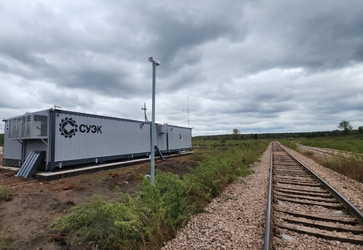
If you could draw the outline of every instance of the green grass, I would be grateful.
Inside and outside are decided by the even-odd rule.
[[[91,245],[95,248],[96,244],[100,249],[159,249],[164,242],[174,237],[179,228],[186,224],[191,215],[204,211],[206,205],[223,191],[226,186],[234,181],[239,177],[248,175],[250,171],[249,166],[256,161],[266,149],[270,142],[259,140],[230,142],[230,141],[206,143],[196,148],[198,152],[194,154],[195,160],[199,161],[199,165],[181,178],[171,173],[156,172],[154,187],[147,178],[141,184],[141,192],[135,198],[118,191],[119,199],[115,202],[107,202],[100,196],[94,196],[92,200],[86,203],[75,206],[67,216],[55,222],[52,226],[69,234],[69,239],[73,239],[76,244],[87,247]]]
[[[279,141],[281,144],[294,150],[298,150],[297,149],[296,141],[290,140],[279,140]]]
[[[349,136],[333,138],[326,138],[304,139],[299,139],[299,143],[303,145],[317,147],[324,148],[328,148],[355,153],[363,153],[363,137],[362,135],[360,136]]]

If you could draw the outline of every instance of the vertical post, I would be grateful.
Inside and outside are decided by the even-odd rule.
[[[160,62],[153,59],[153,57],[149,57],[148,59],[152,64],[153,69],[152,76],[152,110],[151,139],[151,149],[150,147],[151,155],[151,172],[150,174],[151,184],[154,185],[155,167],[155,88],[156,70],[156,66],[160,66]]]
[[[152,74],[152,115],[151,142],[151,185],[154,185],[155,167],[155,84],[156,86],[155,82],[156,76],[155,77],[156,71],[156,66],[154,62],[152,64],[153,71]]]

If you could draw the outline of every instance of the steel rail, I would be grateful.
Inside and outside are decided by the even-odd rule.
[[[271,143],[270,154],[270,172],[268,190],[268,198],[267,209],[266,220],[265,235],[264,246],[264,250],[269,250],[271,246],[271,242],[272,224],[272,219],[271,215],[272,213],[272,203],[273,199],[272,197],[273,193],[272,191],[273,177],[272,172],[273,174],[273,143]]]
[[[272,204],[273,200],[273,153],[273,148],[274,144],[278,145],[279,147],[291,157],[308,171],[312,174],[312,176],[322,184],[326,189],[330,191],[333,196],[341,203],[358,222],[359,224],[363,225],[363,213],[358,209],[349,201],[341,194],[325,181],[313,171],[299,160],[290,154],[283,146],[278,143],[272,143],[270,153],[271,151],[270,162],[270,172],[268,188],[268,199],[266,217],[265,235],[264,244],[264,250],[270,250],[272,243],[272,237],[273,220],[272,216],[273,212],[272,208],[273,208]]]
[[[356,218],[359,223],[359,224],[363,225],[363,213],[358,209],[348,200],[341,194],[335,189],[325,181],[313,171],[312,170],[297,159],[288,152],[280,145],[279,145],[285,152],[300,164],[310,172],[324,187],[328,189],[337,200],[349,211],[352,216]]]

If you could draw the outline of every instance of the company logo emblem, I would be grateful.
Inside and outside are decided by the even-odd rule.
[[[59,125],[59,130],[62,136],[63,136],[66,138],[72,138],[78,130],[78,126],[75,121],[71,118],[66,117],[65,119],[62,119]]]
[[[76,121],[71,118],[65,117],[67,118],[62,119],[60,123],[59,124],[59,130],[62,136],[66,138],[72,138],[78,132],[86,134],[102,134],[102,126],[96,125],[91,125],[83,124],[77,125]]]

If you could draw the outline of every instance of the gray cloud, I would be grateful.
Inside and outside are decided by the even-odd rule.
[[[315,1],[261,0],[256,1],[212,0],[172,2],[164,0],[149,2],[140,1],[65,1],[57,2],[16,0],[2,3],[0,7],[0,87],[3,93],[0,98],[0,117],[9,117],[58,105],[66,109],[136,119],[144,119],[141,107],[145,101],[151,118],[151,64],[146,60],[150,55],[162,63],[157,69],[156,121],[185,126],[194,126],[194,135],[230,133],[235,127],[246,133],[333,130],[341,120],[350,120],[354,128],[363,125],[362,79],[363,60],[363,3],[358,0],[353,0],[348,3],[334,0]],[[4,128],[0,122],[0,132]]]

